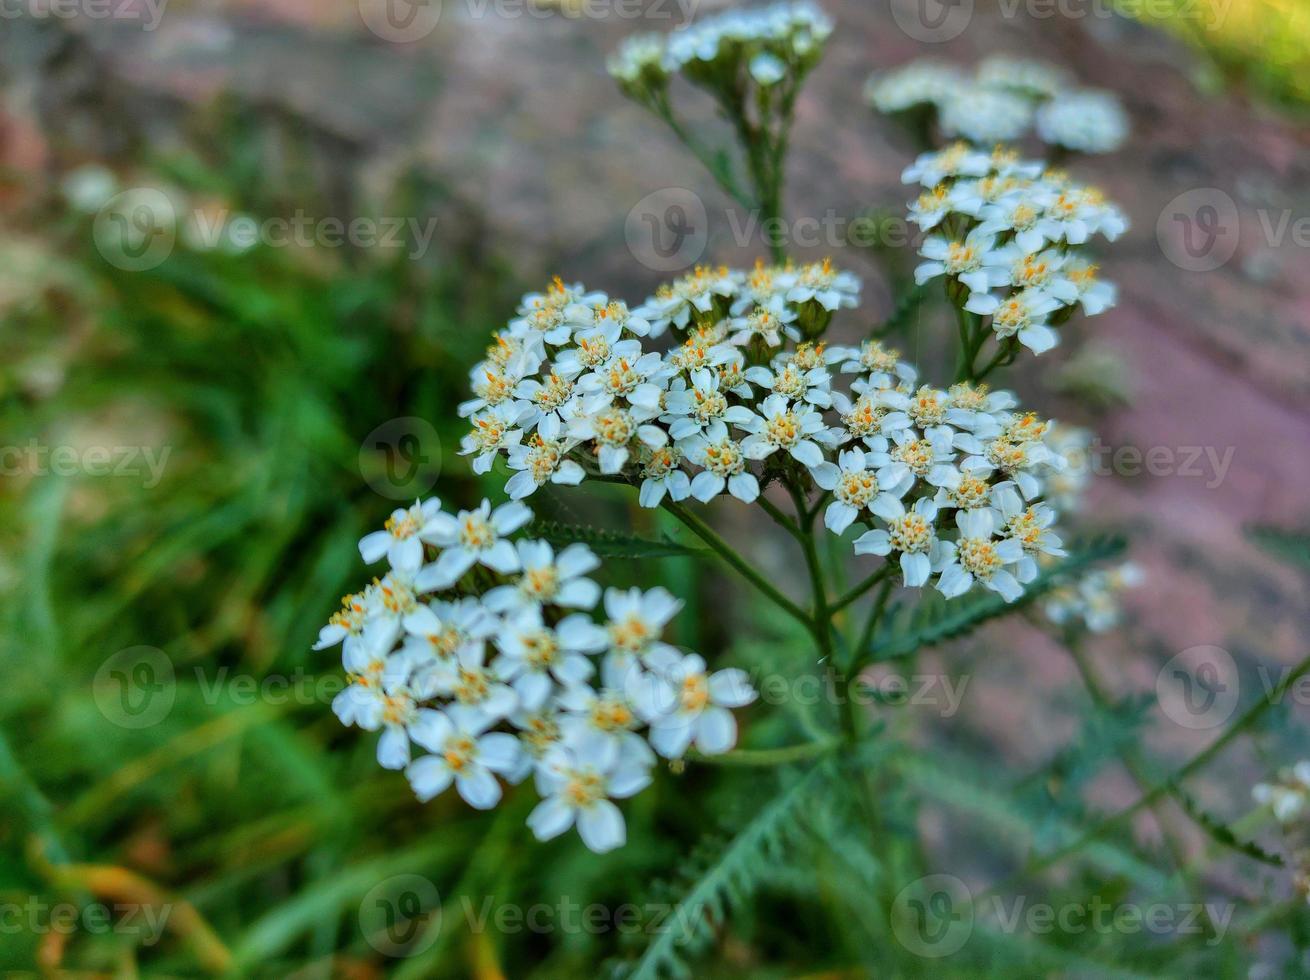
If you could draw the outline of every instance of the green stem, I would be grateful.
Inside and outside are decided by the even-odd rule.
[[[884,580],[878,596],[857,642],[852,651],[852,665],[851,669],[856,670],[863,666],[862,660],[869,648],[876,629],[883,617],[893,584],[893,580],[889,577]],[[889,570],[896,566],[888,565]]]
[[[811,582],[813,602],[813,620],[820,629],[816,631],[816,636],[821,632],[820,643],[825,657],[831,656],[831,642],[829,634],[831,627],[831,617],[828,604],[826,585],[813,534],[814,519],[803,493],[794,480],[789,478],[786,482],[794,504],[800,524],[797,539],[801,545]]]
[[[1011,338],[1003,342],[995,354],[984,366],[981,370],[976,373],[975,382],[981,382],[997,368],[1012,363],[1015,357],[1016,351],[1015,341]]]
[[[723,755],[713,756],[705,756],[695,752],[688,754],[694,761],[734,766],[768,767],[802,761],[830,753],[842,744],[840,739],[828,738],[780,748],[752,750],[746,749],[738,749]]]
[[[785,529],[790,534],[799,541],[803,540],[804,535],[796,521],[788,516],[769,500],[762,495],[757,498],[757,502],[773,520]]]
[[[971,343],[969,328],[968,313],[961,306],[954,306],[959,343],[959,349],[957,355],[955,382],[970,380],[972,373],[972,361],[969,354]]]
[[[1045,870],[1076,853],[1085,846],[1124,824],[1171,792],[1174,784],[1180,783],[1205,766],[1235,739],[1258,720],[1275,704],[1280,704],[1293,684],[1310,670],[1310,657],[1306,657],[1296,665],[1275,689],[1251,707],[1223,734],[1179,769],[1167,780],[1157,785],[1128,807],[1103,819],[1075,841],[1031,863],[1018,874],[987,890],[980,899],[997,894],[1022,878]]]
[[[725,192],[743,207],[748,208],[755,206],[755,202],[738,184],[723,156],[718,155],[700,143],[682,123],[678,121],[666,99],[660,99],[651,107],[653,112],[666,123],[679,139],[706,168]]]
[[[1080,638],[1071,631],[1066,630],[1061,640],[1074,662],[1084,686],[1097,710],[1107,716],[1112,714],[1111,699],[1097,676],[1081,644]],[[1152,783],[1146,774],[1146,769],[1139,754],[1130,746],[1125,746],[1119,751],[1120,759],[1130,776],[1143,794],[1148,792]],[[1164,815],[1158,807],[1152,805],[1151,810],[1176,869],[1181,872],[1186,866],[1185,854],[1174,837],[1164,819]]]
[[[836,613],[861,597],[868,592],[871,588],[890,574],[894,567],[891,563],[886,563],[830,605],[830,611]]]
[[[783,594],[700,518],[679,504],[666,499],[662,506],[699,537],[729,565],[758,590],[783,610],[806,626],[811,632],[815,632],[813,619],[807,613]]]

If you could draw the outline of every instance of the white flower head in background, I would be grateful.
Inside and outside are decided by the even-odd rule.
[[[1072,88],[1068,75],[1060,68],[1034,60],[993,55],[982,62],[971,76],[954,67],[926,59],[871,76],[865,88],[866,99],[875,110],[889,115],[918,110],[931,110],[944,137],[961,137],[980,147],[990,147],[993,143],[1017,141],[1033,129],[1045,144],[1091,155],[1114,152],[1127,140],[1129,121],[1118,99],[1108,92]]]
[[[1253,799],[1259,805],[1269,807],[1278,822],[1285,825],[1295,822],[1310,813],[1310,760],[1305,760],[1280,773],[1277,782],[1257,784],[1253,789]]]
[[[1106,92],[1082,90],[1060,93],[1038,109],[1036,115],[1036,128],[1038,134],[1045,143],[1089,154],[1110,153],[1120,148],[1127,138],[1129,130],[1128,119],[1118,99]]]

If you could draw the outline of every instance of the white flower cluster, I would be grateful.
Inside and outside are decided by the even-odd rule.
[[[1093,434],[1090,430],[1060,423],[1052,423],[1045,440],[1049,449],[1063,458],[1066,464],[1060,471],[1051,475],[1046,484],[1046,500],[1060,512],[1074,513],[1081,510],[1084,495],[1091,478],[1091,449]]]
[[[820,8],[803,0],[727,12],[703,20],[672,34],[642,34],[629,37],[609,62],[609,71],[630,94],[638,96],[666,85],[670,76],[681,72],[694,79],[711,84],[723,79],[738,85],[738,70],[743,67],[760,87],[770,88],[790,76],[797,79],[815,65],[834,26]]]
[[[1290,769],[1280,773],[1277,781],[1273,783],[1260,783],[1253,788],[1253,800],[1261,806],[1269,806],[1279,823],[1287,825],[1310,813],[1310,759],[1298,763]]]
[[[926,189],[909,207],[911,220],[929,234],[919,252],[927,260],[914,270],[920,285],[941,275],[951,278],[968,294],[964,309],[990,318],[990,328],[1000,341],[1012,338],[1039,355],[1060,341],[1055,329],[1080,306],[1086,315],[1097,315],[1116,303],[1116,287],[1098,279],[1097,268],[1077,248],[1096,234],[1115,241],[1127,227],[1126,217],[1096,189],[1074,183],[1063,173],[1044,170],[1040,162],[1021,160],[1015,152],[1000,148],[988,154],[958,143],[939,151],[921,155],[903,174],[904,182],[921,184]]]
[[[557,552],[547,541],[508,539],[533,516],[520,501],[450,514],[431,499],[394,512],[384,528],[361,539],[360,554],[370,563],[386,558],[391,568],[362,591],[343,599],[343,607],[321,631],[315,650],[340,644],[351,685],[334,699],[333,710],[344,724],[381,732],[376,755],[381,766],[405,772],[418,798],[427,801],[452,786],[471,807],[489,810],[503,797],[499,777],[514,785],[531,777],[543,801],[529,814],[528,825],[540,840],[552,839],[575,825],[586,846],[599,853],[625,843],[624,817],[612,800],[632,796],[648,784],[656,754],[677,759],[692,745],[705,754],[725,753],[736,743],[736,721],[728,709],[748,704],[756,697],[743,670],[709,671],[700,655],[684,654],[660,639],[681,603],[664,589],[607,590],[603,597],[604,622],[596,623],[590,612],[603,600],[600,586],[587,577],[601,562],[584,544],[572,544]]]
[[[474,426],[461,445],[479,472],[488,472],[498,452],[508,457],[510,497],[523,498],[547,483],[575,484],[590,476],[638,484],[643,507],[692,497],[705,503],[723,493],[753,503],[766,479],[794,480],[829,494],[824,524],[838,535],[859,519],[871,527],[855,544],[856,553],[897,557],[908,586],[924,586],[933,574],[942,593],[957,596],[977,583],[1013,600],[1037,573],[1037,556],[1062,554],[1053,509],[1041,500],[1046,479],[1063,469],[1064,459],[1045,445],[1049,424],[1017,409],[1015,396],[963,384],[944,390],[918,384],[915,369],[875,340],[850,349],[807,340],[823,332],[835,310],[856,305],[860,287],[857,278],[826,263],[796,267],[757,266],[751,273],[703,267],[664,287],[637,309],[558,281],[545,293],[530,295],[471,376],[477,398],[462,406]],[[643,345],[671,330],[675,339],[661,354]],[[844,390],[833,383],[840,375],[852,376]]]
[[[1066,74],[1045,63],[1001,56],[984,60],[972,76],[952,66],[929,60],[915,62],[894,71],[870,77],[865,96],[877,110],[890,114],[922,109],[934,112],[943,136],[962,138],[981,145],[1018,140],[1033,128],[1044,143],[1086,153],[1108,153],[1120,148],[1130,131],[1127,117],[1117,98],[1108,92],[1071,88]]]
[[[1093,570],[1075,581],[1052,590],[1041,607],[1049,619],[1060,626],[1080,621],[1092,632],[1105,632],[1117,626],[1121,620],[1120,595],[1126,590],[1140,586],[1145,577],[1140,567],[1129,561],[1115,568]]]

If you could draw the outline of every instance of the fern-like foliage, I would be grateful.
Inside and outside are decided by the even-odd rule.
[[[924,601],[909,610],[899,606],[891,610],[874,640],[871,651],[877,661],[893,660],[911,655],[921,648],[937,645],[970,633],[989,620],[1005,615],[1031,603],[1089,566],[1115,557],[1123,551],[1126,542],[1119,536],[1104,536],[1071,548],[1068,555],[1042,572],[1036,579],[1026,585],[1023,596],[1013,603],[1008,603],[996,593],[987,592],[949,601]]]
[[[712,855],[692,881],[638,961],[622,975],[628,980],[657,980],[692,976],[685,956],[693,955],[707,943],[715,926],[724,922],[729,906],[741,904],[754,890],[769,862],[781,860],[784,846],[803,828],[804,807],[811,804],[823,783],[832,780],[836,769],[829,760],[816,765],[762,807],[753,818]]]
[[[1282,857],[1266,850],[1254,842],[1240,839],[1226,824],[1203,809],[1196,800],[1183,791],[1176,781],[1170,781],[1170,792],[1194,822],[1213,840],[1220,845],[1261,863],[1280,868],[1286,867],[1286,863]]]
[[[1310,571],[1310,531],[1291,531],[1284,529],[1266,526],[1255,526],[1247,529],[1248,536],[1269,553],[1303,571]]]
[[[683,555],[703,555],[708,553],[703,549],[685,545],[665,536],[653,540],[606,529],[539,520],[532,523],[527,530],[528,537],[544,539],[554,545],[561,546],[576,543],[586,544],[599,556],[605,558],[647,558]]]

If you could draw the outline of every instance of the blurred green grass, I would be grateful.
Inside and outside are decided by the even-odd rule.
[[[1206,54],[1223,78],[1243,85],[1257,97],[1300,112],[1310,108],[1310,5],[1303,0],[1169,0],[1146,5],[1132,0],[1116,0],[1124,12],[1160,26],[1184,38]]]
[[[60,967],[155,976],[234,970],[242,976],[334,975],[465,976],[471,962],[496,963],[489,936],[447,927],[421,957],[390,959],[369,943],[360,921],[362,899],[397,874],[420,874],[440,884],[451,921],[493,894],[499,907],[546,894],[619,905],[644,893],[652,877],[673,865],[673,839],[695,840],[712,819],[649,793],[628,817],[634,835],[652,841],[600,866],[573,840],[552,844],[548,863],[528,841],[523,794],[487,821],[450,798],[420,807],[402,777],[376,767],[373,737],[343,729],[329,710],[340,652],[311,653],[310,645],[340,596],[367,581],[355,542],[395,505],[371,489],[359,453],[366,434],[388,419],[417,416],[434,424],[443,448],[443,472],[433,491],[460,505],[500,491],[497,480],[478,481],[455,451],[463,428],[454,406],[466,396],[467,372],[523,290],[501,262],[479,253],[480,239],[447,234],[441,255],[429,262],[260,247],[239,256],[178,246],[163,264],[147,272],[122,273],[95,251],[89,218],[51,207],[29,217],[37,233],[10,237],[13,296],[0,327],[13,352],[1,368],[5,443],[73,448],[143,446],[169,453],[158,487],[138,477],[30,475],[7,478],[0,495],[2,655],[13,676],[0,692],[0,906],[167,902],[173,926],[153,945],[131,929],[5,932],[0,968]],[[155,724],[133,728],[95,692],[116,652],[145,645],[161,650],[173,675],[171,707]],[[518,967],[540,960],[543,977],[587,969],[616,938],[581,933],[557,942],[518,939]],[[613,585],[660,577],[693,605],[678,640],[697,644],[696,576],[683,557],[618,567]],[[233,194],[241,179],[172,160],[159,177],[196,195]],[[393,202],[393,213],[420,213],[448,202]],[[625,504],[592,500],[587,517]],[[232,207],[279,206],[235,197]],[[563,509],[546,515],[576,520],[576,505]]]

